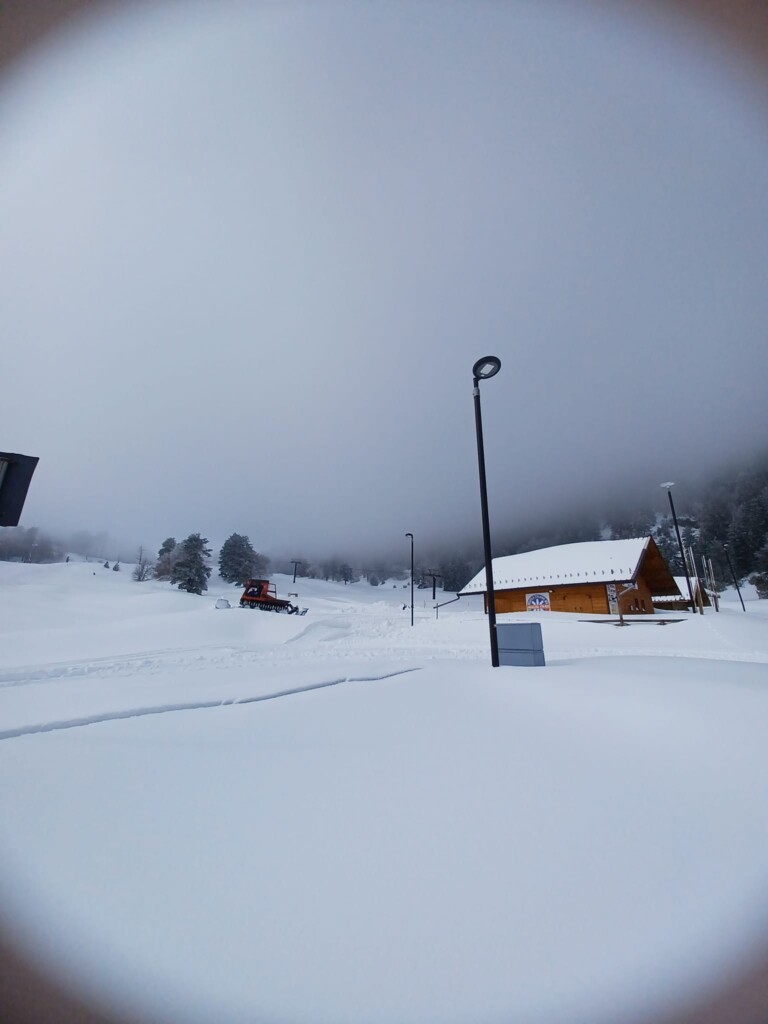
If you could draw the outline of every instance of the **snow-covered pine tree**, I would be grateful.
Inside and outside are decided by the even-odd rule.
[[[728,543],[737,576],[743,577],[754,568],[755,553],[761,548],[768,529],[768,487],[763,494],[758,493],[744,501],[735,511],[728,532]]]
[[[255,551],[248,537],[234,533],[223,543],[219,557],[219,572],[222,578],[228,582],[243,585],[247,579],[263,577],[268,568],[268,559]]]
[[[169,537],[164,541],[159,550],[157,560],[154,569],[154,575],[156,579],[163,580],[167,580],[171,578],[172,563],[172,554],[177,545],[175,538]]]
[[[653,531],[654,539],[664,559],[673,575],[684,575],[684,570],[673,522],[671,516],[664,516]]]
[[[179,556],[171,570],[171,583],[176,584],[178,588],[187,592],[200,595],[207,589],[207,582],[212,570],[206,563],[206,558],[210,557],[212,551],[207,546],[208,540],[197,533],[188,536],[181,544]]]

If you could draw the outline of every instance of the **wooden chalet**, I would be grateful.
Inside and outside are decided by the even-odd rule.
[[[678,587],[653,537],[569,544],[492,559],[496,613],[550,611],[601,614],[653,614],[654,597],[679,593]],[[460,591],[460,596],[486,593],[485,567]]]

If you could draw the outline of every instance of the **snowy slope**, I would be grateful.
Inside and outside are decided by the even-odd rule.
[[[416,622],[410,627],[409,588],[275,578],[280,596],[294,590],[310,612],[303,618],[213,607],[219,595],[234,601],[239,591],[218,581],[200,598],[86,563],[40,566],[0,564],[0,843],[4,899],[18,934],[45,954],[55,969],[112,1004],[184,1021],[463,1022],[611,1022],[692,996],[743,961],[751,944],[767,939],[768,617],[761,601],[661,626],[648,621],[623,629],[586,617],[541,613],[547,668],[494,670],[489,666],[487,622],[476,596],[433,611],[430,592],[417,591]]]

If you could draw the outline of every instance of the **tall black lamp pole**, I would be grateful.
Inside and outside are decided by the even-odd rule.
[[[486,583],[491,655],[492,667],[499,667],[498,639],[496,633],[496,617],[492,562],[484,451],[479,384],[480,380],[490,378],[499,372],[501,363],[497,356],[482,357],[473,365],[473,390],[477,443],[482,517],[484,554],[486,573]]]
[[[297,582],[296,581],[297,568],[299,564],[303,564],[301,560],[291,560],[294,567],[293,578],[293,583]]]
[[[667,482],[660,485],[667,490],[668,497],[671,510],[683,568],[685,574],[691,605],[692,610],[695,615],[697,608],[694,598],[692,587],[687,565],[677,518],[671,492],[674,482]]]
[[[404,535],[410,538],[411,554],[410,577],[410,582],[411,600],[410,604],[411,618],[411,625],[414,626],[414,539],[413,534],[409,532]]]
[[[723,546],[733,581],[739,597],[743,611],[746,612],[746,610],[741,592],[729,554],[728,549],[728,545],[724,544]]]

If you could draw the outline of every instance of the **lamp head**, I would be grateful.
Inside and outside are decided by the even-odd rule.
[[[663,488],[668,490],[674,486],[674,482],[666,482],[659,485]]]
[[[475,381],[492,377],[500,371],[501,362],[499,358],[494,356],[487,356],[480,359],[473,365],[473,374]]]

